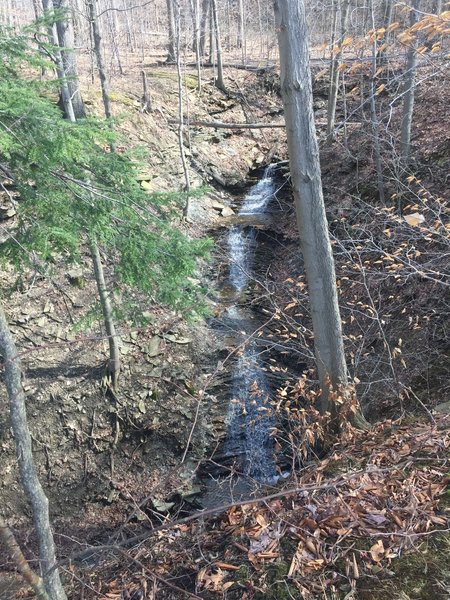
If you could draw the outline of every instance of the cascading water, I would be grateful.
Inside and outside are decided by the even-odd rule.
[[[227,416],[227,436],[224,446],[225,455],[237,457],[240,468],[244,474],[260,482],[269,483],[277,480],[271,433],[275,423],[270,404],[270,389],[254,335],[254,327],[250,325],[247,316],[239,305],[239,300],[252,278],[252,270],[256,246],[256,231],[249,225],[234,225],[229,229],[228,242],[230,262],[229,285],[234,291],[234,302],[227,310],[227,321],[239,335],[236,340],[239,347],[238,358],[233,366],[232,377],[232,397]],[[238,216],[263,214],[274,194],[275,184],[272,175],[274,167],[270,166],[266,169],[264,176],[250,191],[244,199]]]

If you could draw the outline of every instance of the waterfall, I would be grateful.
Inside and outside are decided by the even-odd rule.
[[[238,305],[233,303],[228,309],[228,318],[233,324],[233,330],[242,332],[237,341],[239,347],[238,357],[233,366],[232,375],[232,396],[227,415],[227,436],[224,446],[225,454],[239,458],[238,464],[243,473],[260,482],[269,483],[277,480],[271,432],[276,423],[270,404],[270,389],[259,352],[257,342],[253,336],[254,331]],[[230,262],[229,284],[236,292],[235,296],[236,302],[252,280],[252,272],[256,243],[256,230],[249,225],[234,225],[230,228],[228,236],[228,247]],[[268,166],[262,179],[254,185],[244,199],[238,215],[250,215],[263,214],[275,192],[275,185],[272,175],[274,167]]]

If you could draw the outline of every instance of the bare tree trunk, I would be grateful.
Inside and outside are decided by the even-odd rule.
[[[119,24],[117,16],[117,12],[114,0],[110,0],[110,8],[111,10],[107,13],[110,32],[111,50],[112,56],[116,58],[119,71],[120,75],[124,76],[124,72],[120,53],[120,31]]]
[[[379,122],[376,109],[376,83],[377,61],[377,42],[376,37],[374,34],[372,45],[372,68],[370,92],[370,116],[373,140],[374,142],[374,159],[377,176],[377,186],[380,202],[385,205],[385,199],[383,173],[381,158],[381,153],[379,127]],[[369,7],[371,12],[372,28],[375,32],[375,22],[374,5],[373,0],[370,0],[370,5]]]
[[[435,0],[434,4],[433,11],[435,14],[440,15],[442,12],[442,8],[443,4],[442,0]]]
[[[224,81],[223,72],[222,52],[219,26],[217,10],[217,0],[210,0],[214,27],[215,38],[217,58],[217,76],[215,82],[216,87],[226,93],[226,89]]]
[[[71,122],[75,122],[76,120],[69,89],[65,75],[62,56],[61,57],[60,44],[56,24],[53,24],[48,30],[49,41],[53,44],[54,60],[61,93],[61,98],[65,115]],[[50,3],[51,0],[42,0],[44,11],[47,11],[54,7]]]
[[[49,600],[67,600],[60,578],[59,571],[56,566],[56,555],[52,529],[50,524],[48,500],[40,483],[37,473],[32,452],[32,443],[27,418],[25,396],[22,385],[22,376],[21,363],[3,310],[0,306],[0,353],[4,358],[5,380],[9,401],[11,424],[15,442],[21,482],[31,507],[39,548],[39,553],[44,587]]]
[[[185,184],[184,188],[187,193],[185,205],[183,211],[183,216],[188,217],[189,209],[189,201],[190,181],[189,174],[184,147],[184,128],[183,105],[183,83],[181,67],[181,16],[179,0],[175,0],[175,18],[176,40],[176,63],[177,71],[178,93],[178,142],[183,171],[185,180]]]
[[[94,48],[100,80],[105,116],[109,120],[112,116],[111,106],[109,96],[109,89],[106,71],[104,66],[101,43],[101,37],[97,14],[97,0],[87,0],[89,11],[89,16],[93,38]]]
[[[330,80],[327,115],[327,138],[330,143],[334,138],[334,134],[336,110],[338,91],[338,86],[342,53],[342,44],[346,35],[349,10],[349,0],[336,0],[334,18],[335,20],[334,29],[336,29],[336,21],[338,21],[338,15],[340,15],[340,32],[339,36],[335,37],[335,43],[332,48],[333,53],[330,66]]]
[[[86,113],[80,90],[75,52],[74,51],[74,36],[68,0],[53,0],[53,5],[55,9],[61,9],[66,11],[65,17],[56,23],[59,44],[61,48],[61,54],[63,70],[66,77],[66,81],[74,113],[75,119],[86,118]]]
[[[175,25],[173,0],[166,0],[168,19],[168,49],[167,62],[174,62],[176,59],[175,44],[176,46],[175,35]]]
[[[238,42],[238,46],[242,51],[242,58],[243,64],[245,64],[246,56],[246,42],[245,25],[244,4],[244,0],[239,0],[239,19]]]
[[[111,380],[111,386],[113,390],[117,390],[121,364],[119,346],[118,341],[119,339],[115,329],[112,307],[105,281],[103,267],[98,246],[95,240],[90,240],[90,249],[94,267],[94,272],[102,310],[105,328],[108,338],[109,350],[108,373]]]
[[[134,53],[136,44],[133,31],[130,22],[130,20],[127,9],[124,12],[126,28],[126,35],[127,45],[129,48],[131,53]],[[126,3],[126,0],[123,0],[124,3]],[[126,9],[126,4],[125,7]]]
[[[209,53],[208,62],[214,67],[215,56],[214,43],[214,35],[215,31],[214,26],[214,22],[212,6],[212,0],[209,0],[210,7],[209,16]]]
[[[202,59],[205,55],[206,39],[206,26],[208,18],[210,4],[210,0],[202,0],[202,10],[200,24],[200,31],[199,50],[200,56]]]
[[[198,81],[197,88],[198,92],[201,92],[202,86],[201,58],[200,47],[200,0],[195,0],[194,7],[194,33],[195,45],[196,65]]]
[[[30,567],[24,556],[22,551],[13,533],[0,514],[0,538],[9,553],[17,568],[25,580],[32,588],[38,600],[49,600],[49,597],[46,592],[42,580]]]
[[[349,387],[338,301],[334,264],[323,198],[319,154],[314,122],[308,40],[304,1],[276,0],[275,7],[276,26],[280,53],[281,79],[281,92],[284,105],[291,174],[300,240],[308,285],[313,326],[316,361],[321,391],[320,408],[322,413],[331,410],[336,420],[338,407],[330,402],[331,388],[338,394],[349,396]]]
[[[404,93],[403,110],[401,128],[400,153],[402,158],[405,162],[409,161],[411,150],[411,131],[415,96],[416,78],[416,71],[417,59],[416,46],[417,42],[411,42],[407,54],[406,70],[404,88]],[[410,14],[409,24],[411,28],[417,22],[418,18],[417,10],[419,7],[419,0],[412,0]]]

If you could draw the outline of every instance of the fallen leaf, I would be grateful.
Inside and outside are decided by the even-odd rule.
[[[403,216],[404,220],[411,226],[417,226],[424,222],[426,218],[421,214],[416,212],[406,215]]]
[[[372,559],[376,562],[380,562],[384,556],[385,554],[385,549],[382,540],[379,540],[371,547],[370,552]]]

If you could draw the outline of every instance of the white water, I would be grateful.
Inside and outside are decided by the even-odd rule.
[[[260,482],[269,483],[277,479],[273,450],[273,441],[271,434],[275,421],[270,405],[270,389],[255,339],[242,310],[235,304],[228,308],[228,318],[233,324],[233,330],[243,332],[237,342],[240,347],[232,375],[232,397],[227,416],[227,437],[224,448],[226,455],[240,457],[239,464],[244,474]],[[228,238],[228,247],[230,259],[229,284],[235,289],[237,300],[248,286],[252,276],[252,270],[256,245],[256,232],[251,226],[235,225],[230,228]],[[250,191],[244,199],[239,215],[255,215],[264,213],[275,192],[275,186],[272,176],[273,167],[268,167],[263,177]]]

